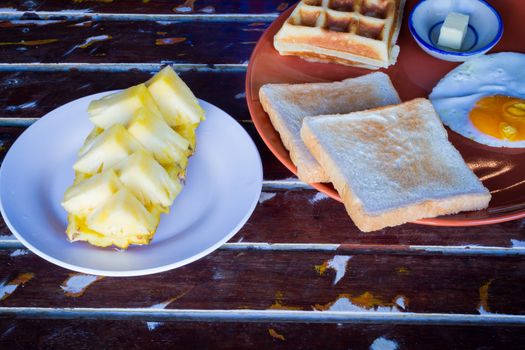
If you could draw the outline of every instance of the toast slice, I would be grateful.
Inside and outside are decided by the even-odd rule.
[[[318,163],[312,156],[300,138],[300,129],[304,117],[325,114],[342,114],[377,107],[399,103],[400,99],[388,76],[381,71],[355,78],[347,79],[339,82],[295,84],[267,84],[261,87],[259,93],[260,101],[264,109],[268,114],[274,127],[279,133],[285,147],[289,150],[291,160],[296,165],[298,178],[306,183],[323,182],[330,182],[329,178]]]
[[[343,115],[310,117],[304,119],[301,134],[303,141],[328,174],[342,199],[348,213],[359,229],[366,232],[425,218],[471,210],[479,210],[487,207],[492,196],[466,164],[459,153],[448,140],[446,131],[430,102],[421,98],[397,105]]]

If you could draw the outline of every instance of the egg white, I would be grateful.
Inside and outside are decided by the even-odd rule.
[[[497,95],[503,95],[525,99],[525,54],[505,52],[477,57],[467,61],[444,76],[434,88],[429,97],[443,123],[456,132],[479,143],[494,147],[525,148],[525,141],[513,141],[502,140],[483,133],[477,129],[469,119],[469,113],[479,99],[486,96]]]

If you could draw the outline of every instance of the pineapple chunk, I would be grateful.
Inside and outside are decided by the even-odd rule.
[[[167,66],[145,83],[148,89],[153,97],[166,121],[171,126],[175,126],[183,124],[194,124],[204,120],[204,111],[200,106],[196,98],[189,88],[173,70],[170,66]]]
[[[116,193],[111,196],[104,204],[93,211],[87,218],[86,222],[89,229],[102,233],[108,236],[125,237],[133,235],[145,235],[152,236],[159,222],[159,217],[156,217],[146,209],[140,201],[126,188],[122,188]]]
[[[145,108],[141,108],[135,114],[128,127],[128,131],[136,139],[148,150],[152,152],[154,156],[161,164],[178,163],[185,164],[187,160],[186,152],[189,148],[189,142],[167,125],[163,119]]]
[[[125,128],[121,124],[116,124],[99,135],[94,139],[91,146],[77,161],[73,167],[75,171],[90,174],[94,174],[102,170],[107,169],[126,158],[130,154],[142,148],[139,142],[133,138]]]
[[[115,124],[121,124],[126,125],[132,117],[135,111],[143,106],[148,107],[154,113],[160,116],[160,112],[156,104],[149,91],[144,84],[140,84],[117,93],[112,94],[91,102],[88,108],[90,119],[97,127],[106,129]]]
[[[131,244],[147,244],[152,240],[152,236],[148,234],[144,235],[131,235],[124,237],[106,235],[95,231],[88,228],[84,219],[71,214],[67,217],[69,222],[66,232],[70,241],[86,241],[91,244],[100,247],[106,247],[114,245],[120,248],[126,248]]]
[[[153,157],[150,152],[143,150],[135,153],[130,156],[120,164],[115,167],[118,171],[122,182],[147,208],[156,205],[162,206],[167,211],[182,188],[180,182],[175,179],[170,178],[167,172]]]
[[[189,144],[190,144],[188,152],[189,152],[188,156],[189,156],[195,151],[196,141],[196,128],[197,128],[199,124],[183,124],[185,125],[181,125],[174,127],[175,131],[181,135],[184,139],[188,140]]]
[[[75,213],[79,215],[87,215],[104,202],[122,187],[122,184],[114,171],[111,169],[103,173],[97,174],[90,178],[80,182],[72,186],[66,191],[62,205],[68,213]]]

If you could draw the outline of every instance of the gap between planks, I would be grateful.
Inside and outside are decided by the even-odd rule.
[[[341,244],[319,243],[275,243],[253,242],[244,242],[240,243],[226,243],[217,249],[223,251],[255,251],[278,252],[331,252],[335,254],[346,254],[350,255],[363,254],[388,254],[411,255],[450,255],[473,256],[525,256],[525,248],[519,247],[493,247],[487,246],[483,247],[479,246],[442,246],[420,245],[382,245],[360,244]],[[25,249],[24,245],[13,236],[2,236],[0,239],[0,249],[4,250],[15,249]]]
[[[311,311],[269,310],[212,310],[190,309],[166,309],[162,310],[138,308],[64,308],[10,307],[2,307],[0,311],[0,318],[63,319],[93,319],[116,320],[165,321],[214,322],[257,322],[288,323],[329,323],[378,324],[457,325],[490,326],[496,325],[517,326],[525,326],[525,316],[521,315],[490,314],[486,315],[423,313],[391,313],[379,312]]]
[[[158,14],[108,13],[99,13],[82,11],[7,11],[0,11],[0,20],[84,20],[89,19],[97,21],[158,21],[162,22],[167,21],[175,23],[188,22],[273,22],[279,15],[279,13],[247,14],[241,13],[215,14],[200,14],[196,13],[186,14]]]
[[[238,64],[214,64],[192,63],[178,63],[168,60],[164,60],[158,63],[66,63],[0,63],[0,72],[14,72],[25,71],[34,72],[38,71],[51,72],[66,72],[72,70],[88,72],[125,72],[131,70],[135,70],[143,72],[155,72],[167,65],[171,65],[176,71],[218,72],[245,72],[247,69],[248,61]]]

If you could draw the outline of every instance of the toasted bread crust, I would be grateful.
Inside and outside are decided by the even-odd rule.
[[[346,121],[342,122],[341,116],[305,118],[301,131],[301,137],[308,148],[329,175],[344,204],[349,215],[360,230],[367,232],[416,220],[465,211],[482,209],[487,207],[491,197],[489,191],[483,186],[464,162],[459,153],[447,140],[446,132],[429,102],[424,99],[418,99],[396,106],[384,107],[362,112],[352,113],[346,116]],[[347,141],[352,140],[352,146],[361,145],[370,156],[362,161],[359,156],[352,156],[359,150],[345,147]],[[402,135],[408,133],[408,142],[412,141],[411,147],[402,147],[405,141],[394,140],[390,137]],[[353,124],[354,129],[342,129],[344,123]],[[409,194],[407,201],[400,200],[396,196]],[[400,162],[400,167],[387,163],[389,156],[391,162]],[[401,132],[395,132],[394,128],[402,128]],[[342,133],[352,132],[341,138]],[[376,140],[384,135],[385,140]],[[415,141],[414,134],[420,139]],[[368,179],[360,181],[359,177]],[[358,134],[362,128],[363,134]]]
[[[274,127],[279,133],[284,146],[289,150],[291,160],[296,165],[298,178],[307,183],[324,182],[331,181],[328,176],[307,149],[300,137],[300,128],[304,117],[322,114],[347,113],[371,107],[400,103],[399,97],[389,78],[386,74],[378,72],[355,78],[347,79],[340,82],[326,83],[286,84],[266,84],[259,90],[259,96],[263,109],[267,112]]]

